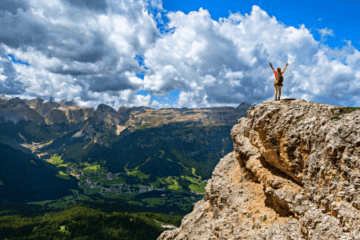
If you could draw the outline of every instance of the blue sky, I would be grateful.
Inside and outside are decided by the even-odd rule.
[[[311,31],[317,41],[322,41],[321,35],[315,28],[323,29],[328,28],[334,32],[334,36],[329,36],[323,39],[328,46],[332,48],[340,48],[346,45],[345,40],[351,40],[353,45],[356,49],[360,49],[360,39],[358,27],[360,23],[359,13],[360,11],[360,1],[354,0],[328,0],[325,5],[323,1],[311,1],[307,0],[299,1],[277,0],[247,1],[225,0],[219,1],[209,0],[205,0],[189,1],[191,0],[175,1],[163,1],[163,8],[169,11],[181,11],[187,14],[191,11],[197,10],[201,7],[209,11],[212,19],[217,20],[221,18],[229,17],[229,11],[233,13],[239,12],[243,14],[250,13],[253,5],[257,5],[271,16],[275,16],[277,20],[289,26],[298,27],[302,24]]]
[[[358,31],[360,6],[359,1],[328,1],[324,4],[313,1],[169,1],[153,0],[149,1],[109,0],[100,3],[94,0],[54,0],[50,3],[38,0],[2,0],[0,4],[0,27],[0,89],[0,94],[29,99],[40,97],[47,99],[53,97],[56,101],[74,99],[79,105],[95,107],[103,102],[116,109],[121,106],[148,106],[156,109],[170,107],[204,107],[237,106],[243,102],[255,104],[274,99],[273,74],[268,64],[271,61],[275,68],[289,64],[284,76],[284,84],[281,97],[301,98],[309,101],[340,106],[360,106],[360,100],[360,40]]]

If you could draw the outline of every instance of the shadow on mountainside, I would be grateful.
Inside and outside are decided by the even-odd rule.
[[[3,184],[0,187],[0,204],[6,199],[9,202],[20,202],[37,201],[60,198],[65,195],[70,195],[72,192],[68,189],[74,189],[79,190],[78,185],[78,180],[71,176],[67,179],[59,177],[58,178],[60,169],[51,164],[45,162],[30,154],[26,154],[22,152],[4,144],[0,144],[0,178]]]

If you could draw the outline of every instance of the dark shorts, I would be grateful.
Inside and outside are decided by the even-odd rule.
[[[274,88],[276,86],[283,86],[283,84],[274,84]]]

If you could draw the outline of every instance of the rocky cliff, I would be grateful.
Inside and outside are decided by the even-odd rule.
[[[206,187],[206,196],[195,205],[193,212],[185,216],[180,227],[173,230],[168,230],[162,233],[158,240],[181,239],[293,239],[360,239],[360,174],[359,170],[360,160],[360,111],[354,108],[344,110],[334,106],[298,100],[283,102],[271,100],[252,107],[247,111],[247,118],[241,118],[231,131],[234,147],[234,151],[222,158],[216,167]]]
[[[8,98],[0,97],[0,143],[8,145],[25,153],[32,153],[28,148],[34,142],[47,142],[65,134],[65,133],[81,129],[85,121],[94,114],[94,108],[79,107],[72,101],[61,101],[58,103],[53,101],[49,101],[44,103],[42,99],[36,98],[30,100],[15,98]]]

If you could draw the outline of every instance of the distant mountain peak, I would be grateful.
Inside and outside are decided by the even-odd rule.
[[[249,107],[251,106],[249,103],[243,102],[236,108],[242,108],[246,106],[250,106]]]
[[[105,104],[102,104],[98,105],[98,106],[96,110],[97,111],[105,112],[106,111],[116,112],[116,110],[109,106]]]

